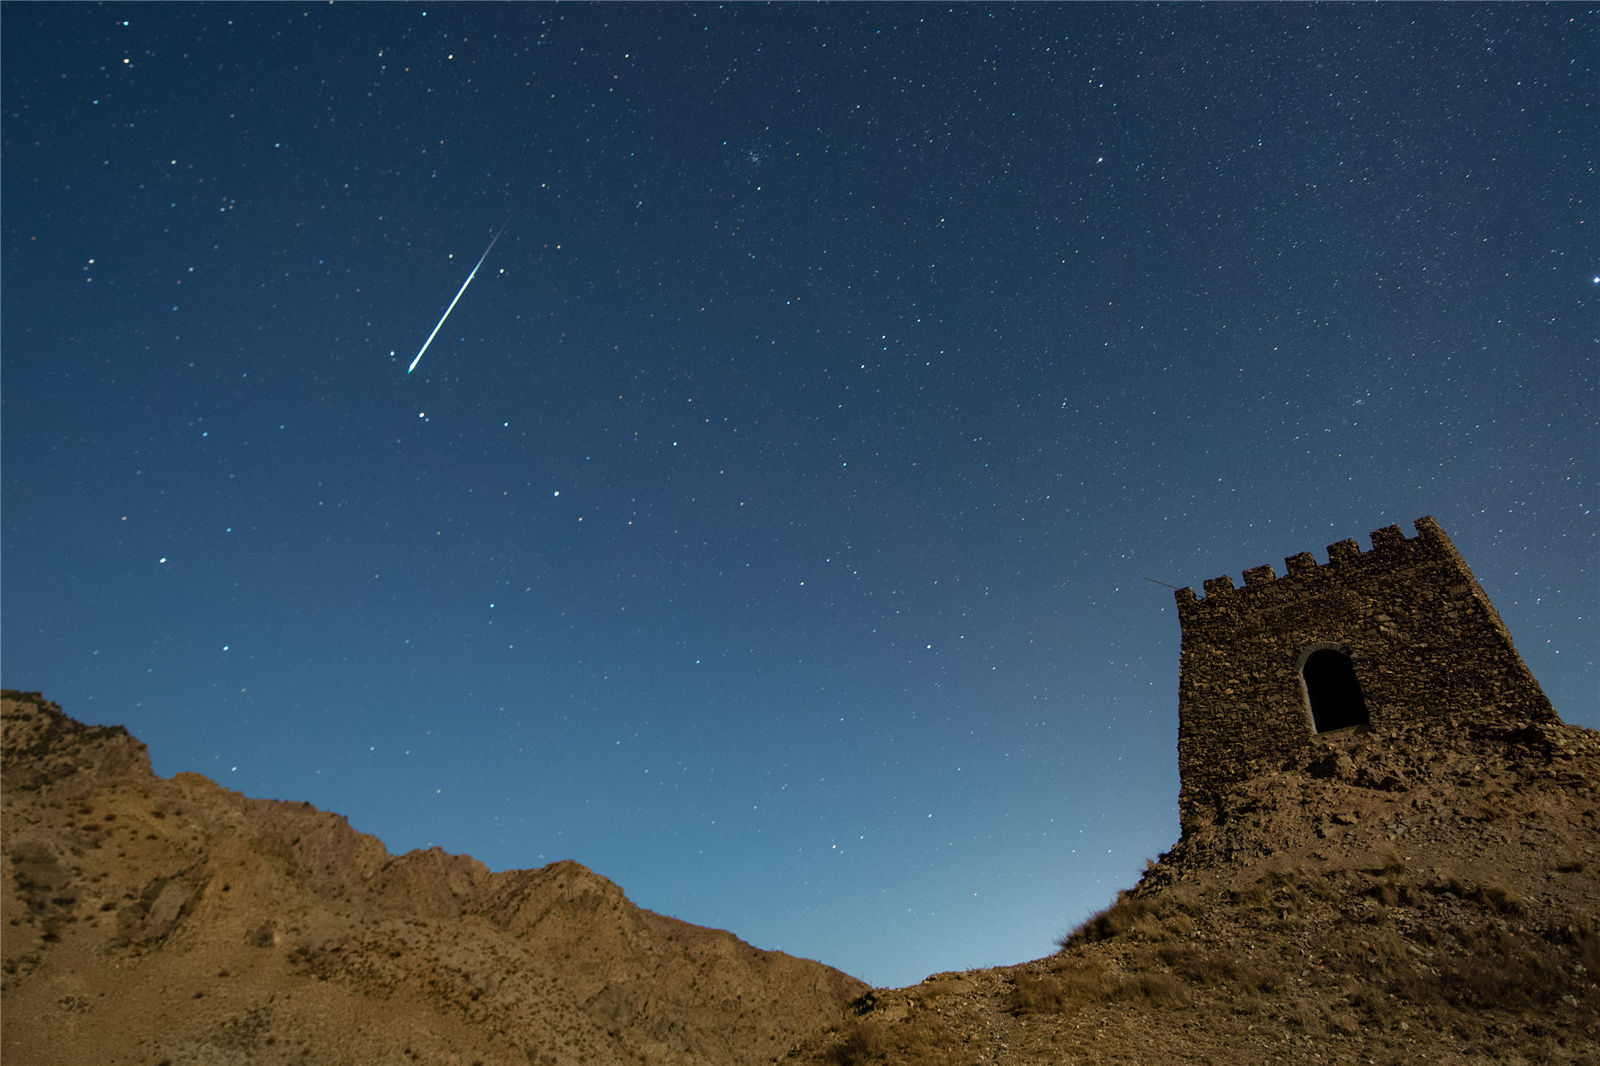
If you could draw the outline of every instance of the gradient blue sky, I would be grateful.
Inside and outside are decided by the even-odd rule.
[[[3,11],[3,676],[87,721],[123,723],[150,745],[158,773],[196,770],[248,795],[313,801],[400,850],[437,844],[505,869],[573,858],[620,883],[638,904],[888,983],[1039,956],[1176,840],[1177,622],[1170,589],[1255,565],[1432,513],[1462,549],[1564,718],[1597,726],[1597,78],[1600,18],[1587,6],[628,6],[7,4]],[[415,373],[404,370],[495,231],[510,223]]]

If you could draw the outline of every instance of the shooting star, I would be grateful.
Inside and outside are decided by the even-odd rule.
[[[468,287],[500,235],[509,223],[509,217],[494,237],[446,309],[443,315],[426,340],[408,368],[407,375],[413,371],[450,314]]]

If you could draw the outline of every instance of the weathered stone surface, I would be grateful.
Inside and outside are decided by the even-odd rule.
[[[1226,576],[1205,580],[1203,599],[1190,588],[1175,593],[1182,631],[1179,707],[1180,818],[1185,835],[1214,818],[1217,806],[1231,785],[1279,765],[1318,739],[1305,681],[1307,659],[1325,649],[1349,661],[1372,726],[1432,724],[1449,730],[1467,721],[1558,722],[1551,704],[1517,652],[1504,623],[1458,551],[1431,516],[1416,520],[1416,537],[1408,540],[1397,525],[1371,533],[1372,551],[1363,553],[1353,539],[1328,546],[1330,562],[1321,566],[1305,551],[1286,559],[1287,575],[1277,578],[1269,565],[1246,569],[1242,589]]]

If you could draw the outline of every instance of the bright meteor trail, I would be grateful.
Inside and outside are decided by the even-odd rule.
[[[508,219],[497,232],[445,311],[438,323],[423,344],[407,370],[408,375],[413,371],[463,294],[508,223]]]

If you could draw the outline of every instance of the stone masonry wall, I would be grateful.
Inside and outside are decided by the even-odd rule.
[[[1328,546],[1329,562],[1320,566],[1308,551],[1286,559],[1287,574],[1278,578],[1269,564],[1246,570],[1242,589],[1227,576],[1205,581],[1203,599],[1187,588],[1175,593],[1182,631],[1179,704],[1180,817],[1185,832],[1209,819],[1228,785],[1278,763],[1316,736],[1300,673],[1306,654],[1330,646],[1348,655],[1362,689],[1372,726],[1451,721],[1475,716],[1522,722],[1557,719],[1552,706],[1517,652],[1502,620],[1459,553],[1431,516],[1416,520],[1416,537],[1408,540],[1397,525],[1371,533],[1372,551],[1363,553],[1353,539]]]

